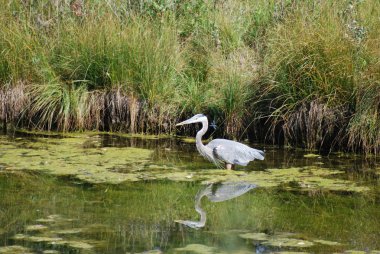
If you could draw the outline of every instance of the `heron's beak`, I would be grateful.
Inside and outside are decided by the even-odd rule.
[[[189,124],[201,122],[200,120],[194,117],[190,118],[180,123],[176,124],[176,126],[179,126]]]
[[[191,120],[192,119],[187,119],[189,120],[186,120],[180,123],[176,124],[176,126],[182,126],[183,125],[192,123]]]

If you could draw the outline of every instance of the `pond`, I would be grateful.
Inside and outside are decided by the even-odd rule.
[[[53,135],[20,133],[12,136],[0,136],[0,253],[380,253],[380,166],[374,158],[364,158],[359,155],[338,153],[318,154],[298,150],[251,144],[254,148],[265,149],[266,157],[264,161],[252,161],[248,167],[232,171],[218,169],[198,155],[193,140],[170,137],[136,136],[96,133]]]

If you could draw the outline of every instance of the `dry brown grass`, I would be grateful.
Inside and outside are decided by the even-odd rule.
[[[304,147],[308,149],[314,149],[317,147],[334,146],[330,145],[338,142],[343,139],[346,122],[344,113],[348,110],[340,108],[329,108],[326,103],[324,103],[318,100],[314,100],[309,103],[304,103],[296,110],[289,112],[289,114],[282,117],[283,124],[282,129],[284,134],[285,142],[291,144]]]
[[[17,84],[13,85],[8,84],[1,87],[0,92],[0,119],[2,122],[4,131],[6,131],[7,125],[10,124],[17,125],[21,120],[23,111],[25,110],[28,103],[29,99],[25,92],[26,85],[22,82],[18,82]]]

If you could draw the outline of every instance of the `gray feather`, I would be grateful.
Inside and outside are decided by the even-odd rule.
[[[245,166],[251,161],[256,160],[254,159],[263,160],[264,158],[264,152],[260,150],[255,149],[241,143],[229,140],[223,139],[215,139],[205,146],[212,149],[214,156],[220,160],[230,164],[236,164],[240,165]]]

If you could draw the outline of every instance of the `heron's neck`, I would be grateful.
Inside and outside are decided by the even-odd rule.
[[[200,199],[199,199],[197,200],[196,201],[195,205],[195,209],[200,215],[200,221],[198,222],[199,226],[199,227],[203,227],[205,225],[206,221],[206,213],[200,206]]]
[[[204,146],[202,142],[202,136],[207,132],[208,126],[208,121],[207,119],[203,121],[202,122],[202,128],[201,130],[197,132],[196,137],[196,145],[198,149],[201,148],[205,147]]]

